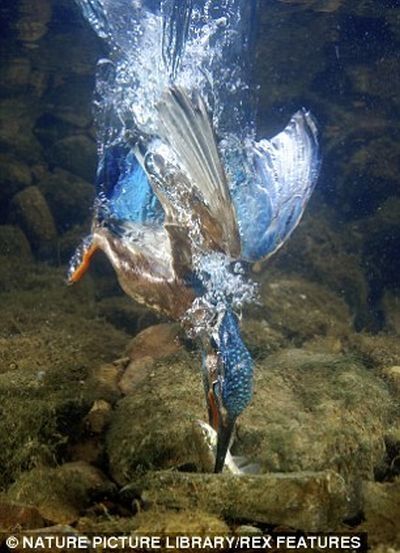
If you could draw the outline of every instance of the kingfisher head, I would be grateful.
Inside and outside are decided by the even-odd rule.
[[[212,422],[218,434],[215,472],[222,471],[229,446],[236,419],[249,403],[252,397],[253,377],[253,362],[251,356],[244,343],[240,333],[238,317],[230,310],[226,310],[221,317],[217,330],[214,336],[215,360],[214,369],[209,376],[210,387],[208,395],[209,405],[209,410],[212,415]]]

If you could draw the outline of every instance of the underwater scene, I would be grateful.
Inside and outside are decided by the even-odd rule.
[[[388,0],[2,0],[0,14],[0,550],[181,551],[219,550],[400,552],[400,2]]]

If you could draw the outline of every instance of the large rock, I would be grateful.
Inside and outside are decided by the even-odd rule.
[[[12,219],[20,225],[26,233],[33,247],[37,250],[45,250],[51,247],[52,243],[57,238],[57,232],[54,220],[46,201],[39,189],[35,186],[31,186],[15,195],[12,201]]]
[[[26,503],[37,508],[43,518],[55,524],[69,524],[78,520],[80,512],[96,497],[101,497],[113,491],[113,485],[99,470],[83,462],[71,462],[56,468],[43,467],[34,469],[21,475],[8,491],[6,496],[13,500]]]
[[[27,164],[9,156],[1,155],[0,158],[0,200],[8,199],[15,195],[16,193],[30,185],[32,181],[32,177],[31,172]]]
[[[27,259],[31,258],[32,254],[30,245],[24,233],[19,227],[10,225],[0,225],[0,256],[15,256]]]
[[[231,520],[246,520],[271,525],[287,526],[306,531],[332,531],[338,528],[346,512],[346,489],[343,479],[332,471],[320,472],[304,472],[288,474],[270,474],[255,476],[243,475],[239,477],[228,473],[204,475],[164,471],[166,472],[150,472],[142,477],[135,476],[130,488],[147,504],[172,509],[200,509]]]
[[[305,470],[317,471],[331,469],[342,475],[346,481],[354,485],[354,509],[358,507],[357,486],[360,479],[373,479],[375,469],[383,463],[385,456],[384,436],[396,416],[387,386],[378,376],[351,357],[288,348],[270,356],[255,366],[254,399],[238,420],[238,437],[232,451],[259,463],[267,471],[291,472]]]
[[[94,186],[78,177],[60,169],[56,169],[53,173],[49,174],[38,183],[38,187],[43,194],[48,204],[55,219],[58,229],[63,232],[77,224],[81,224],[90,218],[92,214],[91,209],[94,197]]]
[[[96,146],[94,141],[87,136],[83,135],[75,135],[64,138],[55,143],[50,153],[53,163],[72,173],[81,177],[89,182],[94,180],[97,159]]]
[[[138,468],[162,468],[182,466],[193,462],[193,458],[197,455],[193,441],[193,421],[205,416],[204,394],[199,367],[199,361],[182,350],[181,354],[157,362],[148,377],[137,381],[135,388],[130,395],[118,402],[116,409],[112,416],[106,439],[110,470],[114,479],[121,485],[129,483]]]
[[[318,336],[333,336],[342,339],[350,334],[352,327],[352,322],[349,310],[344,300],[322,285],[309,281],[297,276],[288,276],[281,273],[267,274],[261,288],[260,293],[263,306],[259,311],[259,315],[270,327],[299,345]]]
[[[382,544],[387,544],[400,549],[400,527],[399,523],[400,501],[400,480],[397,479],[393,482],[380,483],[374,482],[365,482],[362,487],[363,509],[365,521],[361,526],[362,530],[368,533],[370,543],[375,545]]]

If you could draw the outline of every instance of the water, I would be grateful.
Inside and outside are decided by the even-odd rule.
[[[239,260],[254,262],[270,256],[282,246],[298,223],[317,180],[319,169],[318,131],[311,115],[305,110],[297,111],[283,132],[270,140],[256,140],[256,95],[251,90],[256,30],[257,3],[240,0],[228,0],[218,3],[207,1],[116,2],[83,0],[78,2],[85,16],[101,39],[106,40],[110,53],[109,59],[101,59],[98,64],[95,101],[99,160],[96,207],[98,223],[94,223],[94,243],[96,239],[96,224],[105,224],[114,217],[119,222],[130,221],[129,229],[122,236],[126,249],[130,248],[133,224],[140,223],[151,239],[152,228],[167,223],[188,234],[189,245],[168,231],[171,248],[170,256],[176,275],[170,278],[196,278],[204,291],[197,290],[198,297],[186,315],[193,335],[212,331],[212,327],[199,321],[212,320],[224,309],[240,310],[243,305],[255,299],[255,285],[239,269]],[[176,261],[186,246],[186,267],[177,270]],[[205,310],[207,317],[197,315]],[[71,274],[75,270],[75,256]],[[236,260],[235,270],[230,266]]]

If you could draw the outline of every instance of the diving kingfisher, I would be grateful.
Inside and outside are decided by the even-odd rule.
[[[209,421],[217,433],[215,472],[222,471],[237,418],[251,401],[253,388],[253,360],[241,337],[238,315],[223,285],[201,261],[213,255],[224,259],[229,268],[240,263],[244,266],[268,258],[280,248],[298,224],[315,185],[319,168],[319,156],[316,125],[310,113],[302,108],[293,116],[284,130],[270,139],[254,140],[242,147],[251,169],[251,178],[242,178],[239,161],[235,172],[235,158],[230,165],[228,176],[212,122],[212,116],[200,92],[173,85],[166,88],[156,107],[157,117],[157,133],[150,136],[133,136],[104,148],[100,157],[97,174],[97,194],[91,232],[78,249],[71,263],[68,283],[77,282],[88,268],[90,260],[96,250],[102,250],[111,262],[123,290],[135,300],[183,324],[190,335],[200,342],[203,350],[203,371]]]

